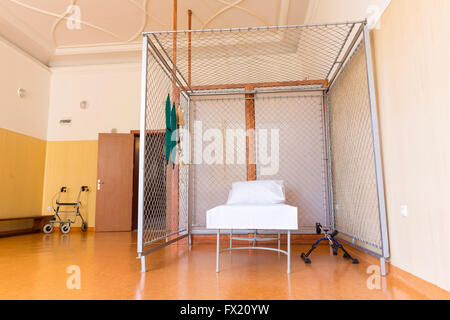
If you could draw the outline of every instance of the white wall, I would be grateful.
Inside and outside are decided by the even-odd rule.
[[[48,141],[69,140],[96,140],[99,133],[109,133],[115,127],[118,133],[128,133],[132,130],[139,128],[140,90],[141,68],[140,64],[118,64],[112,65],[82,66],[58,68],[51,68],[52,72],[50,102],[48,132]],[[67,126],[59,123],[61,118],[72,118],[72,124]],[[84,100],[88,102],[87,109],[81,109],[79,103]]]
[[[50,78],[51,74],[48,68],[43,65],[39,62],[11,44],[6,40],[0,37],[0,95],[1,99],[0,106],[0,127],[12,131],[45,140],[47,132],[47,128],[50,86]],[[17,93],[18,88],[22,88],[26,90],[26,97],[20,98]]]
[[[311,0],[306,16],[305,24],[311,24],[330,23],[350,21],[358,21],[375,15],[378,19],[392,0]]]
[[[450,9],[450,0],[393,0],[381,19],[381,27],[373,32],[374,54],[380,120],[387,202],[389,231],[392,264],[450,291],[450,242],[447,229],[450,225],[450,211],[448,205],[450,190],[450,110],[449,106],[450,96],[446,74],[450,68],[450,44],[450,23],[448,16]],[[404,218],[401,214],[401,205],[408,205],[408,216]]]

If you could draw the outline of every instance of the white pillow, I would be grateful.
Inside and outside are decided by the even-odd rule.
[[[265,180],[259,180],[257,181],[252,181],[234,182],[227,201],[227,205],[238,204],[249,204],[254,205],[263,204],[261,205],[284,203],[285,199],[284,188],[283,181]]]

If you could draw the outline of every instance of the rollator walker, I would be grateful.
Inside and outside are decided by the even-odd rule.
[[[56,208],[53,208],[54,212],[54,216],[52,220],[48,224],[44,225],[43,230],[44,233],[48,234],[52,232],[54,227],[55,222],[60,224],[60,231],[65,234],[69,233],[71,228],[71,224],[75,223],[78,216],[82,219],[81,230],[86,233],[88,227],[87,222],[83,217],[80,212],[81,202],[80,200],[82,192],[88,192],[89,190],[88,186],[81,186],[80,190],[78,194],[77,201],[72,203],[66,203],[60,202],[61,194],[67,192],[67,187],[61,187],[57,195],[56,204]],[[60,215],[62,213],[75,213],[73,221],[70,218],[63,220]],[[61,210],[62,207],[72,207],[72,210]]]

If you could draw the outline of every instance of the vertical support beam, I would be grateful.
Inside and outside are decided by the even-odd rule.
[[[324,92],[322,98],[322,123],[323,145],[323,173],[324,177],[325,199],[325,215],[326,213],[325,222],[327,225],[331,225],[331,211],[330,204],[329,169],[328,171],[329,163],[328,137],[328,130],[326,106],[326,97]]]
[[[247,181],[252,181],[256,180],[256,164],[255,131],[255,97],[254,93],[245,94],[245,104],[246,126],[247,135],[246,138],[246,145],[247,167]],[[247,91],[251,91],[255,89],[251,86],[246,86],[245,89]]]
[[[332,164],[331,153],[331,145],[330,122],[330,107],[328,104],[328,91],[323,93],[325,109],[326,140],[327,156],[328,160],[327,163],[328,187],[327,192],[328,190],[328,196],[329,202],[328,207],[330,218],[330,224],[333,229],[335,229],[334,211],[333,188]]]
[[[146,268],[146,256],[142,256],[140,257],[141,263],[141,272],[144,273],[147,271]]]
[[[287,274],[290,274],[290,268],[291,256],[290,258],[291,250],[291,232],[292,231],[288,230],[287,235],[287,253],[288,251],[287,258]]]
[[[166,220],[166,225],[168,225],[168,230],[175,231],[179,229],[179,165],[175,163],[174,169],[172,165],[170,157],[167,169],[167,182],[170,187],[167,191],[168,193],[167,202],[167,209],[170,214],[168,215],[169,221]],[[173,32],[173,53],[172,59],[173,63],[172,70],[173,74],[172,85],[172,103],[175,104],[175,108],[179,108],[180,92],[177,87],[176,78],[177,47],[177,33]],[[173,0],[173,31],[177,31],[177,0]],[[173,230],[170,230],[172,226]]]
[[[191,222],[189,221],[190,213],[189,215],[190,207],[189,205],[190,201],[190,173],[191,165],[190,167],[191,159],[191,144],[190,137],[191,139],[190,130],[190,113],[191,99],[189,95],[187,98],[187,107],[185,111],[185,128],[187,132],[184,143],[187,150],[184,150],[185,160],[185,164],[187,167],[186,182],[185,180],[186,186],[186,205],[185,203],[187,216],[186,219],[188,234],[188,242],[189,248],[192,244],[191,229]]]
[[[176,89],[176,78],[175,80],[176,72],[176,68],[175,68],[177,60],[177,33],[175,32],[173,34],[173,54],[172,58],[173,64],[172,69],[173,67],[173,99],[175,99],[177,87]],[[177,0],[173,0],[173,31],[178,31],[177,30]],[[174,103],[177,105],[178,100]]]
[[[230,240],[229,238],[230,245],[229,247],[231,250],[232,246],[232,241],[233,233],[231,228],[230,233]],[[231,251],[230,252],[231,254]]]
[[[192,48],[191,44],[192,40],[192,34],[190,31],[188,34],[188,85],[191,86],[192,76],[192,64],[191,66],[192,58]],[[192,30],[192,10],[189,9],[188,12],[188,30]]]
[[[390,257],[387,221],[385,196],[384,181],[382,163],[378,116],[377,104],[375,90],[375,86],[372,55],[371,47],[370,32],[366,23],[363,30],[364,38],[366,62],[369,94],[373,141],[375,165],[377,184],[380,225],[383,258],[381,262],[382,271],[384,270],[383,276],[386,275],[384,264],[386,258]]]
[[[148,37],[144,34],[142,49],[142,60],[141,83],[141,99],[140,122],[140,141],[139,160],[139,164],[138,207],[138,223],[137,246],[137,251],[139,256],[143,251],[143,233],[144,211],[144,183],[145,175],[144,168],[145,158],[146,126],[146,116],[147,94],[147,66],[148,44]],[[141,256],[141,271],[145,273],[145,256]]]
[[[188,243],[191,247],[191,235],[189,219],[189,184],[190,158],[185,160],[189,161],[185,164],[188,166],[187,181],[187,192],[186,201],[187,215],[188,213],[187,220],[187,227],[189,236],[188,237]],[[191,66],[192,52],[191,42],[192,40],[192,33],[189,32],[188,35],[188,85],[191,86],[192,74]],[[189,120],[190,98],[188,95],[188,104],[186,112],[187,116],[186,123],[187,124],[186,128],[190,133]],[[188,9],[188,30],[192,30],[192,10]],[[189,151],[190,149],[190,142],[189,144]],[[189,152],[189,158],[190,156],[190,150]],[[188,137],[190,140],[190,135]]]
[[[220,229],[217,229],[217,235],[216,252],[216,271],[218,274],[219,270],[219,262],[220,246]]]
[[[278,236],[277,240],[278,244],[278,250],[280,250],[280,241],[281,243],[280,238],[280,232],[278,232]],[[278,252],[278,255],[280,255],[280,252]]]

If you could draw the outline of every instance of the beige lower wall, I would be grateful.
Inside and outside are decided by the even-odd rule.
[[[0,219],[5,218],[12,218],[33,216],[40,215],[41,211],[46,148],[46,141],[0,128]],[[16,222],[14,229],[21,228]]]
[[[42,211],[43,214],[53,214],[51,209],[53,197],[57,193],[61,186],[66,186],[68,191],[61,200],[73,202],[76,200],[80,188],[83,184],[89,186],[90,191],[81,195],[82,207],[81,212],[84,218],[88,220],[88,227],[95,227],[96,184],[97,176],[97,158],[98,140],[90,140],[88,141],[51,141],[47,142],[47,149],[45,169],[45,178]],[[78,220],[74,226],[80,226],[80,220]]]
[[[450,11],[450,0],[393,0],[381,19],[380,28],[373,31],[374,55],[382,141],[392,264],[450,291],[450,241],[447,234],[450,223],[450,211],[447,204],[450,193],[450,92],[447,79],[450,68],[449,58],[450,54],[450,21],[447,16]],[[402,217],[400,210],[402,205],[408,205],[408,217]]]

